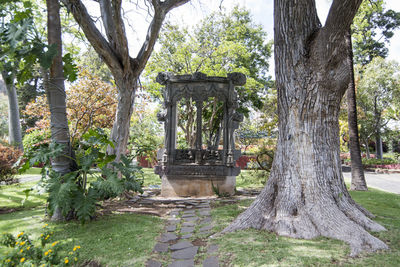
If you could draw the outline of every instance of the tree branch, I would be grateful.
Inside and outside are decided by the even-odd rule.
[[[86,37],[89,41],[98,54],[99,54],[110,69],[110,70],[117,69],[121,70],[123,67],[117,56],[114,51],[110,45],[100,32],[95,25],[93,21],[88,13],[86,8],[80,0],[61,0],[67,7],[69,11],[73,14],[74,18],[82,29]]]
[[[154,15],[147,32],[146,39],[136,57],[138,65],[135,71],[138,74],[142,72],[154,48],[155,43],[157,39],[163,22],[167,13],[174,8],[184,4],[191,0],[167,0],[163,2],[159,0],[151,0],[152,4],[154,8]]]
[[[349,31],[348,30],[358,9],[361,4],[362,0],[334,0],[329,11],[325,26],[332,35],[331,36],[335,35],[338,33]]]
[[[116,37],[115,40],[116,44],[116,48],[115,48],[118,52],[119,55],[122,59],[125,72],[128,68],[130,68],[135,67],[130,65],[131,60],[129,54],[128,42],[126,36],[126,34],[121,12],[121,0],[114,0],[112,1],[113,3],[112,8],[113,16],[112,16],[115,27],[114,29]]]

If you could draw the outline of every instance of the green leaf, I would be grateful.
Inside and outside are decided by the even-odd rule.
[[[49,46],[48,45],[46,50],[44,46],[41,46],[42,49],[36,52],[39,60],[40,65],[45,69],[49,69],[52,63],[53,59],[57,54],[58,52],[56,44],[53,44]],[[39,48],[39,47],[40,46],[36,47]]]
[[[76,215],[78,219],[79,220],[83,223],[89,221],[94,214],[95,212],[95,206],[97,198],[97,193],[93,188],[89,188],[88,192],[89,193],[85,194],[81,191],[77,191],[77,193],[74,198],[74,207],[76,211]]]
[[[64,55],[62,60],[63,60],[64,63],[63,68],[65,77],[68,81],[73,82],[77,79],[78,73],[78,69],[70,53],[68,53]]]

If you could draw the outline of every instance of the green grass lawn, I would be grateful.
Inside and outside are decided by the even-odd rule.
[[[0,186],[0,209],[12,208],[15,209],[23,209],[37,207],[45,204],[46,200],[46,194],[40,194],[35,190],[31,191],[27,197],[23,191],[25,190],[34,188],[37,182],[29,182],[25,183],[20,183],[4,186]]]
[[[75,245],[81,245],[80,263],[90,260],[95,260],[105,266],[143,266],[156,242],[156,238],[163,231],[164,221],[157,217],[134,214],[114,214],[100,217],[89,223],[82,225],[76,222],[58,223],[48,222],[45,216],[45,196],[32,192],[22,207],[21,202],[25,197],[23,190],[33,187],[35,183],[31,182],[0,187],[0,205],[1,209],[10,208],[17,208],[15,212],[0,215],[0,232],[9,232],[16,234],[22,231],[29,232],[34,238],[39,236],[43,226],[46,222],[54,232],[53,240],[60,240],[67,252]],[[371,254],[362,255],[357,258],[350,258],[348,245],[340,241],[324,238],[305,240],[280,237],[266,231],[248,230],[240,231],[219,236],[211,242],[219,244],[218,254],[222,264],[226,263],[230,266],[378,266],[400,266],[400,196],[376,190],[372,189],[367,192],[351,192],[352,197],[359,203],[378,217],[374,219],[386,227],[389,231],[373,234],[389,245],[390,250]],[[214,218],[215,230],[220,231],[230,223],[236,216],[250,205],[253,200],[244,200],[232,205],[223,205],[217,199],[213,206],[212,214]],[[254,171],[245,170],[237,180],[237,187],[263,187],[263,176],[254,176]],[[160,185],[161,181],[158,175],[154,174],[153,169],[143,169],[145,186],[152,185]],[[0,255],[6,252],[5,248],[0,248]]]
[[[371,254],[362,255],[361,257],[351,258],[348,256],[350,252],[348,245],[343,242],[326,238],[319,238],[311,240],[294,239],[277,236],[272,233],[252,229],[248,230],[244,230],[226,234],[219,237],[214,241],[219,245],[219,256],[222,261],[231,263],[231,266],[344,266],[400,266],[400,196],[395,194],[386,193],[378,190],[371,189],[367,192],[351,192],[352,197],[359,203],[377,216],[375,220],[383,225],[388,231],[373,234],[389,245],[390,250]],[[217,206],[212,212],[217,231],[221,231],[239,214],[243,211],[251,204],[251,200],[244,200],[237,204],[224,206]]]

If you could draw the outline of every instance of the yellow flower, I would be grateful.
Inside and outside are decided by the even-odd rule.
[[[51,249],[48,250],[50,254],[52,251]]]
[[[53,248],[57,243],[58,245],[58,241],[56,241],[52,243]]]
[[[73,249],[73,251],[77,251],[75,250],[82,248],[79,246],[75,246]]]
[[[50,253],[47,251],[43,254],[46,256]]]
[[[20,253],[23,253],[24,250],[22,249],[21,248]]]
[[[68,264],[69,261],[67,257],[64,262],[66,264]]]
[[[29,247],[28,245],[27,250],[30,250],[30,246]]]
[[[76,257],[73,258],[75,259],[73,260],[78,261],[78,258]]]
[[[20,243],[20,246],[22,246],[27,242],[25,241],[24,241]]]
[[[11,259],[7,259],[6,262],[11,262]]]
[[[43,235],[45,234],[41,234],[41,237],[45,236]]]
[[[25,260],[24,256],[23,259],[22,257],[20,261],[21,263],[25,261]]]
[[[46,241],[50,236],[51,235],[47,235],[45,238]]]
[[[18,238],[24,234],[24,232],[22,232],[18,234],[17,237]]]
[[[19,243],[18,240],[15,244],[16,245],[20,244]]]
[[[48,224],[46,224],[41,228],[44,228],[48,226]]]

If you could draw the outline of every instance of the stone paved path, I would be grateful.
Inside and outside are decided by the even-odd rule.
[[[194,200],[188,203],[176,206],[182,207],[170,212],[164,233],[158,238],[158,242],[155,246],[150,260],[147,261],[146,266],[151,267],[159,267],[163,266],[174,267],[191,267],[195,265],[200,265],[206,267],[215,267],[219,266],[219,260],[217,255],[218,247],[206,238],[213,234],[213,227],[210,204],[210,200]]]

